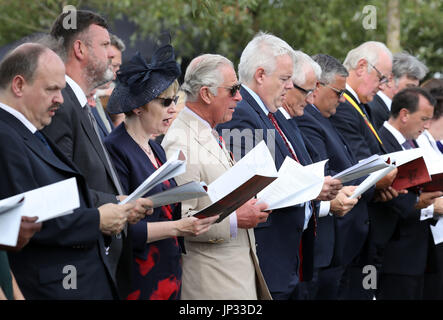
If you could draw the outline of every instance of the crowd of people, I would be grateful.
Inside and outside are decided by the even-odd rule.
[[[343,63],[328,54],[307,55],[272,34],[260,32],[242,50],[237,74],[232,61],[218,54],[200,54],[190,61],[180,85],[181,68],[170,43],[159,46],[149,58],[138,53],[122,65],[123,41],[108,31],[108,24],[98,13],[78,9],[75,29],[63,27],[67,13],[59,14],[46,38],[22,44],[7,54],[0,63],[0,169],[3,174],[0,189],[1,199],[74,177],[78,184],[80,207],[71,214],[38,223],[32,212],[22,217],[17,246],[0,246],[0,299],[201,300],[344,300],[443,299],[443,246],[432,236],[443,228],[438,222],[443,213],[443,191],[423,192],[419,189],[397,190],[391,186],[399,170],[394,169],[358,198],[349,197],[365,177],[344,183],[332,176],[371,156],[420,147],[436,159],[443,160],[443,79],[431,79],[420,84],[428,72],[426,66],[412,55],[405,53],[392,54],[382,42],[368,41],[349,51]],[[248,200],[221,222],[218,215],[201,219],[192,216],[212,203],[208,196],[154,208],[149,196],[192,181],[208,185],[224,174],[261,141],[266,142],[278,171],[287,156],[304,166],[327,159],[321,191],[315,199],[293,206],[271,210],[256,198]],[[160,183],[141,198],[123,205],[119,204],[173,155],[180,149],[187,158],[185,173]],[[75,267],[75,279],[66,287],[65,266]],[[365,282],[367,265],[376,269],[374,284]]]

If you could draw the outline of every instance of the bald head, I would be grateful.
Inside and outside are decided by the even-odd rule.
[[[63,101],[61,91],[65,86],[65,70],[64,63],[56,53],[43,45],[35,43],[25,43],[16,48],[7,55],[0,64],[0,101],[5,104],[15,109],[21,113],[39,130],[50,123],[52,117]]]
[[[32,83],[34,79],[38,63],[39,57],[46,51],[52,51],[41,44],[33,43],[25,43],[14,49],[6,55],[0,64],[0,89],[6,89],[16,75],[21,75],[24,79],[30,83]]]

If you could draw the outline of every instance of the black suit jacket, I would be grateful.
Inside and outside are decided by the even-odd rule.
[[[371,102],[368,103],[369,108],[371,112],[371,120],[375,128],[378,130],[383,126],[384,121],[388,120],[390,115],[390,111],[385,103],[381,97],[377,94],[376,94]]]
[[[255,230],[257,246],[257,253],[262,271],[271,293],[281,293],[280,298],[284,295],[290,297],[299,281],[299,268],[300,264],[298,248],[303,234],[303,279],[307,281],[312,278],[313,258],[313,243],[314,239],[313,224],[314,219],[311,218],[307,230],[303,232],[305,216],[305,206],[295,206],[282,209],[274,210],[265,223],[259,225]],[[260,108],[256,101],[245,89],[241,88],[240,92],[243,98],[236,108],[231,121],[218,125],[217,129],[237,159],[243,156],[254,146],[263,140],[266,142],[274,159],[278,171],[286,156],[291,156],[284,142],[275,129],[272,123]],[[282,129],[296,150],[297,155],[301,160],[305,156],[299,153],[296,142],[290,134],[291,130],[278,112],[274,114]],[[247,139],[236,139],[231,137],[237,132],[241,134]]]
[[[335,115],[331,116],[330,120],[347,142],[358,161],[369,157],[374,154],[386,153],[383,147],[365,123],[364,119],[356,109],[346,100],[344,103],[340,103],[338,107]],[[345,92],[358,104],[356,98],[348,91]],[[362,104],[361,107],[365,107]]]
[[[89,119],[87,112],[83,109],[69,84],[62,91],[64,102],[53,118],[51,124],[42,130],[62,151],[78,168],[85,177],[93,197],[93,202],[96,207],[106,203],[117,203],[116,195],[118,194],[117,189],[113,181],[110,169],[98,137]],[[111,248],[116,248],[123,246],[123,250],[112,251],[109,258],[114,260],[120,255],[117,271],[117,277],[118,285],[122,297],[126,297],[131,289],[131,276],[132,254],[131,241],[126,241],[126,237],[122,232],[123,243],[114,237],[112,238]],[[109,237],[105,237],[107,244],[111,241]]]
[[[372,197],[373,189],[369,189],[362,197],[354,208],[345,217],[326,216],[319,219],[318,224],[318,235],[316,239],[314,263],[316,267],[324,267],[348,264],[357,256],[364,244],[368,233],[369,226],[367,204],[368,199]],[[303,116],[295,118],[306,139],[310,141],[309,145],[318,153],[319,157],[318,161],[328,159],[325,169],[325,174],[332,176],[348,168],[357,163],[355,158],[347,143],[327,118],[323,117],[321,113],[315,109],[313,105],[308,105],[305,109]],[[357,185],[361,183],[363,178],[347,183],[349,185]]]
[[[408,207],[400,208],[397,206],[379,213],[376,217],[379,230],[383,230],[385,236],[390,235],[383,247],[383,255],[382,272],[388,273],[408,275],[419,275],[424,273],[429,257],[431,236],[430,231],[430,220],[420,221],[420,211],[414,208],[417,195],[410,191],[409,193],[398,197],[404,203],[409,203]],[[401,146],[390,132],[385,127],[381,127],[379,131],[380,136],[388,152],[394,152],[403,150]]]
[[[10,264],[25,298],[30,299],[112,299],[115,290],[107,262],[104,258],[103,241],[99,228],[99,211],[93,207],[85,180],[72,162],[68,160],[58,148],[49,141],[52,152],[17,119],[6,111],[0,109],[0,171],[4,173],[0,183],[0,198],[4,198],[63,180],[68,178],[75,177],[79,188],[80,206],[73,214],[44,222],[41,231],[36,233],[25,248],[19,252],[9,254]],[[62,269],[67,265],[75,266],[77,273],[77,289],[66,290],[63,286],[63,279],[67,276]]]

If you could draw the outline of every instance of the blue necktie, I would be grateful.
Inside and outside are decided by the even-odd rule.
[[[443,152],[443,146],[441,142],[439,141],[436,142],[438,149],[439,149],[442,154]]]
[[[52,150],[46,139],[42,133],[38,130],[33,134],[45,145],[45,146],[49,151],[53,151]]]

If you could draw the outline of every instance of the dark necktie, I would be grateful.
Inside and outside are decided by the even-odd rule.
[[[299,161],[295,153],[291,147],[290,146],[288,141],[287,140],[278,124],[278,123],[274,116],[270,111],[268,114],[268,117],[271,121],[277,131],[281,137],[285,144],[287,148],[293,159],[299,162]]]
[[[412,140],[406,140],[406,141],[402,143],[402,146],[407,150],[415,148],[415,146]]]
[[[89,104],[86,104],[84,108],[87,111],[88,117],[95,132],[105,156],[107,164],[110,169],[112,179],[117,190],[119,195],[123,195],[123,191],[117,176],[113,165],[111,161],[108,153],[101,139],[97,123],[95,118],[90,108]]]
[[[45,145],[46,148],[52,152],[52,150],[46,139],[42,133],[38,130],[33,134]]]
[[[438,149],[439,149],[442,154],[443,152],[443,146],[441,142],[439,141],[436,142]]]

